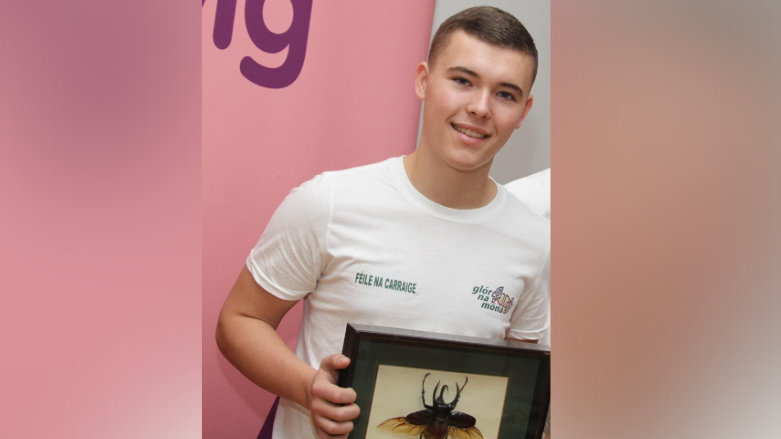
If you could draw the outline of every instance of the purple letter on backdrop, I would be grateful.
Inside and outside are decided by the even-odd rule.
[[[270,68],[260,65],[248,56],[242,59],[240,66],[241,73],[249,80],[255,84],[269,88],[283,88],[288,86],[296,80],[302,69],[306,51],[312,5],[312,0],[290,0],[293,7],[293,20],[288,30],[282,34],[275,34],[266,27],[263,17],[263,7],[266,0],[246,0],[245,9],[245,20],[249,36],[253,43],[261,50],[268,53],[277,53],[289,47],[287,57],[284,63],[278,68]],[[216,10],[213,40],[217,48],[224,49],[231,44],[237,0],[218,0]],[[202,0],[202,7],[206,1]]]
[[[236,0],[218,0],[215,18],[215,25],[213,35],[213,40],[217,48],[224,49],[230,45],[232,37],[236,6]]]
[[[293,83],[299,75],[303,66],[306,51],[312,5],[312,0],[290,0],[293,7],[293,20],[288,30],[282,34],[275,34],[267,28],[263,19],[263,6],[266,0],[247,0],[245,7],[245,17],[248,33],[255,46],[266,53],[277,53],[289,47],[287,57],[284,63],[278,68],[270,68],[260,65],[248,56],[242,59],[240,66],[241,73],[249,80],[258,85],[269,88],[284,88]]]

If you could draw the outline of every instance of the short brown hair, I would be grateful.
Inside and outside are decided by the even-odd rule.
[[[538,62],[538,53],[533,38],[519,20],[512,15],[498,8],[487,6],[479,6],[464,10],[450,17],[440,25],[431,43],[428,60],[429,66],[433,67],[436,59],[446,46],[452,34],[460,30],[485,42],[493,45],[519,51],[532,57],[534,62],[532,81],[536,78]]]

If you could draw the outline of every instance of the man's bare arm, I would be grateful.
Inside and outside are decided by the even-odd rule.
[[[217,344],[223,355],[243,374],[258,386],[310,409],[319,435],[323,430],[331,435],[345,435],[352,430],[352,420],[360,413],[355,403],[355,392],[351,389],[344,389],[336,386],[336,370],[346,367],[350,360],[340,354],[324,358],[320,370],[316,370],[297,358],[275,331],[284,316],[297,302],[281,300],[266,291],[256,283],[248,269],[244,266],[220,313],[216,334]]]
[[[237,369],[254,383],[271,392],[308,407],[307,385],[314,376],[315,370],[302,362],[290,351],[276,332],[276,328],[284,315],[295,305],[296,301],[286,301],[279,299],[267,292],[255,282],[248,270],[244,267],[225,302],[220,313],[216,336],[217,344],[221,352]]]

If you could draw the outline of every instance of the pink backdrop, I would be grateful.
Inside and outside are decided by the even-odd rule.
[[[261,65],[274,68],[286,64],[288,56],[301,56],[302,40],[277,54],[262,53],[266,39],[253,44],[245,20],[244,1],[237,2],[231,42],[221,51],[213,41],[217,3],[207,0],[202,8],[202,85],[203,291],[203,438],[255,438],[274,398],[242,377],[220,354],[213,339],[219,310],[249,251],[256,242],[276,207],[290,190],[320,172],[370,163],[414,151],[420,107],[413,88],[415,66],[426,57],[435,0],[313,1],[303,68],[293,84],[280,88],[266,88],[248,80],[239,68],[246,55]],[[301,29],[300,24],[289,0],[268,0],[262,10],[267,28],[284,39],[286,30]],[[283,322],[279,331],[292,349],[302,308],[298,304]],[[224,32],[226,21],[217,26]],[[261,2],[253,0],[255,11]]]

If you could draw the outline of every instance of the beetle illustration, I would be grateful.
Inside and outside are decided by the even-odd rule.
[[[435,387],[432,397],[432,405],[427,405],[425,398],[425,382],[430,373],[426,373],[423,379],[422,392],[422,399],[425,409],[411,413],[405,417],[399,417],[388,419],[377,426],[378,430],[396,433],[404,433],[410,436],[416,436],[420,439],[483,439],[482,433],[475,426],[476,420],[473,416],[454,410],[461,394],[468,382],[468,375],[462,387],[456,383],[457,393],[452,402],[446,404],[442,396],[449,386],[443,385],[437,398],[436,394],[440,383],[439,381]]]

